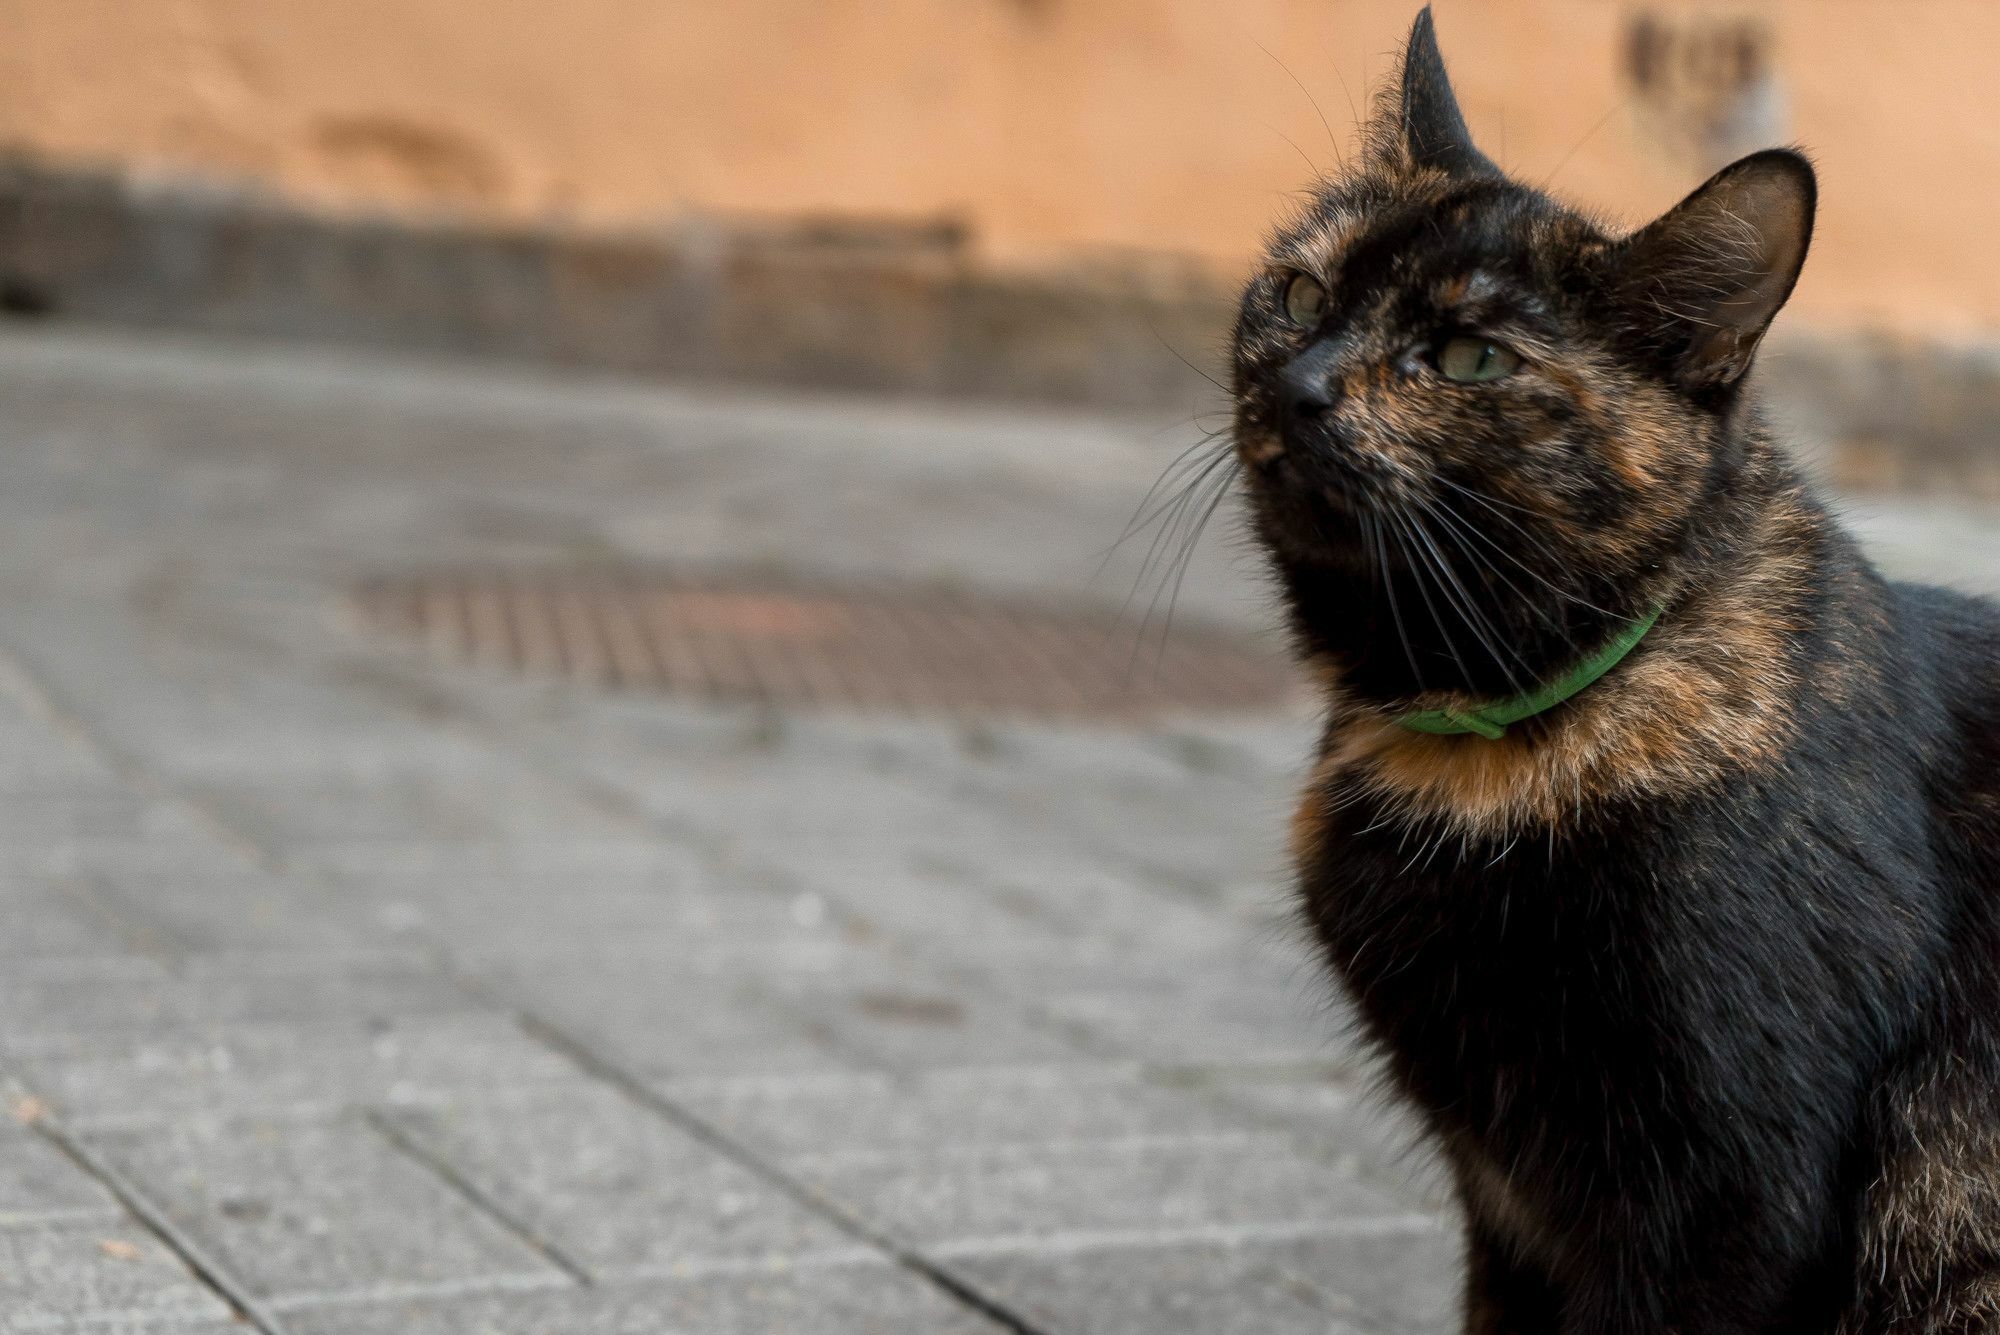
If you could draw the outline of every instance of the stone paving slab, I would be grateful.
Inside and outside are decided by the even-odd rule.
[[[480,1006],[446,976],[406,950],[373,950],[359,953],[247,953],[201,957],[179,969],[139,955],[24,961],[0,975],[0,1013],[15,1018],[16,1033],[70,1033],[97,1030],[162,1030],[191,1025],[333,1019],[386,1019],[410,1015],[462,1013]]]
[[[1344,1335],[1356,1329],[1315,1289],[1267,1260],[1252,1246],[1156,1246],[1049,1254],[1032,1252],[959,1261],[955,1269],[1023,1314],[1039,1330],[1067,1335],[1142,1335],[1164,1330],[1209,1332],[1213,1335]]]
[[[859,1064],[905,1070],[964,1063],[972,1053],[982,1062],[1009,1063],[1054,1062],[1081,1057],[1078,1046],[1056,1027],[1036,1025],[1032,1015],[1006,997],[991,994],[940,971],[911,968],[880,973],[781,974],[761,980],[763,989],[789,1012],[819,1029]]]
[[[1304,709],[1127,726],[824,714],[610,693],[456,667],[362,636],[341,600],[358,579],[433,569],[671,566],[904,580],[1116,606],[1134,586],[1136,552],[1100,557],[1158,471],[1192,438],[1172,423],[777,395],[700,393],[300,352],[0,331],[0,902],[0,1161],[0,1330],[299,1335],[829,1335],[1443,1331],[1457,1264],[1449,1208],[1393,1112],[1361,1096],[1370,1072],[1289,913],[1281,839],[1313,723]],[[1974,542],[1992,520],[1969,514],[1932,533],[1925,508],[1888,506],[1869,523],[1899,565],[2000,587]],[[1181,610],[1241,629],[1272,624],[1246,566],[1218,542],[1196,555]]]
[[[46,1316],[38,1312],[30,1317],[19,1318],[16,1324],[0,1326],[0,1331],[37,1335],[243,1335],[247,1325],[240,1319],[219,1320],[161,1317],[92,1311],[87,1315],[72,1319]]]
[[[92,899],[85,885],[23,876],[0,878],[0,918],[7,926],[0,934],[0,960],[88,956],[119,953],[130,944],[118,926]]]
[[[940,1256],[976,1255],[1060,1243],[1075,1246],[1121,1241],[1166,1243],[1193,1237],[1285,1237],[1331,1230],[1358,1219],[1373,1227],[1409,1227],[1425,1218],[1386,1192],[1303,1155],[1279,1137],[1236,1131],[1182,1139],[1140,1138],[926,1152],[892,1160],[858,1160],[839,1154],[800,1160],[793,1167],[800,1178],[831,1199],[847,1203],[882,1230]]]
[[[808,1335],[997,1335],[1003,1328],[910,1273],[882,1263],[823,1267],[770,1275],[709,1275],[671,1283],[623,1284],[572,1293],[537,1293],[484,1298],[368,1304],[293,1314],[285,1322],[292,1335],[584,1335],[771,1335],[774,1331]]]
[[[1200,1138],[1244,1131],[1244,1119],[1201,1099],[1150,1080],[1134,1065],[1071,1064],[1062,1066],[929,1069],[906,1074],[868,1073],[682,1080],[659,1085],[661,1096],[727,1132],[733,1139],[782,1164],[809,1158],[819,1163],[887,1161],[963,1149]]]
[[[116,1200],[103,1184],[84,1171],[50,1141],[27,1126],[0,1122],[0,1229],[27,1224],[101,1218],[116,1219],[120,1211]],[[33,1106],[16,1102],[16,1111],[34,1111]]]
[[[439,1100],[459,1091],[574,1082],[575,1064],[525,1033],[514,1016],[468,1013],[379,1019],[326,1019],[36,1035],[0,1035],[0,1063],[75,1129],[141,1126],[162,1121],[270,1114],[332,1114],[353,1106]]]
[[[1251,975],[1246,968],[1232,976],[1175,969],[1110,980],[1068,969],[1009,979],[1051,1023],[1076,1026],[1126,1054],[1166,1064],[1242,1063],[1314,1065],[1332,1063],[1349,1051],[1341,1040],[1344,1021],[1322,982],[1297,965],[1277,977]]]
[[[392,1294],[488,1287],[528,1288],[569,1284],[570,1277],[512,1229],[475,1205],[358,1116],[329,1120],[295,1118],[200,1121],[188,1119],[142,1129],[89,1131],[79,1138],[189,1234],[198,1238],[245,1291],[278,1307],[305,1305],[356,1292]]]
[[[209,1331],[209,1319],[228,1319],[230,1308],[151,1232],[131,1221],[115,1218],[0,1226],[0,1332],[126,1329],[168,1332]]]
[[[246,867],[235,857],[218,867],[205,866],[209,859],[198,856],[179,858],[170,850],[158,850],[141,864],[129,858],[100,866],[85,858],[62,878],[67,889],[89,900],[94,908],[150,952],[181,958],[201,953],[312,952],[351,955],[371,943],[320,895],[266,871]]]
[[[1447,1329],[1456,1288],[1446,1279],[1455,1269],[1457,1243],[1444,1229],[1418,1229],[1292,1242],[1203,1243],[1022,1252],[957,1260],[953,1268],[1053,1335],[1151,1335],[1160,1331],[1203,1332],[1207,1335],[1347,1335],[1359,1331],[1398,1332]]]
[[[457,1100],[439,1107],[399,1109],[384,1116],[395,1131],[593,1280],[756,1270],[871,1259],[874,1249],[681,1128],[612,1089],[587,1088],[536,1093],[502,1100]]]
[[[763,996],[752,980],[725,971],[679,969],[654,957],[594,959],[572,957],[534,969],[493,969],[488,980],[542,1020],[642,1078],[745,1071],[788,1072],[854,1069],[860,1056],[840,1048],[830,1033]]]
[[[1442,1228],[1436,1230],[1311,1238],[1273,1244],[1263,1249],[1273,1262],[1306,1281],[1361,1328],[1393,1332],[1424,1332],[1456,1329],[1457,1282],[1462,1245],[1454,1229]]]

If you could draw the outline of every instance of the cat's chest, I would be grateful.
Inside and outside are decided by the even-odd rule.
[[[1467,1203],[1488,1230],[1554,1268],[1583,1248],[1572,1225],[1590,1210],[1577,1185],[1620,1181],[1620,1126],[1656,1120],[1657,1073],[1678,1065],[1674,1014],[1648,979],[1654,950],[1627,913],[1608,906],[1586,878],[1537,851],[1538,868],[1486,867],[1458,874],[1403,867],[1418,853],[1414,846],[1396,865],[1359,855],[1307,887],[1325,953],[1383,1052],[1392,1082],[1437,1132]]]
[[[1393,1052],[1407,1084],[1430,1106],[1456,1109],[1472,1129],[1506,1125],[1528,1108],[1547,1120],[1567,1113],[1577,1102],[1573,1092],[1579,1073],[1624,1065],[1638,1049],[1654,1046],[1667,1019],[1642,981],[1650,966],[1644,945],[1616,950],[1617,932],[1601,921],[1565,921],[1543,902],[1499,906],[1473,920],[1445,915],[1371,923],[1340,915],[1323,934],[1329,958],[1358,1003],[1366,1022]],[[1574,1109],[1584,1121],[1597,1117],[1596,1109]]]
[[[1661,1011],[1659,978],[1674,950],[1639,902],[1600,849],[1584,858],[1525,839],[1490,846],[1391,837],[1366,827],[1330,843],[1300,870],[1308,911],[1330,964],[1356,1000],[1364,1021],[1388,1050],[1401,1081],[1427,1106],[1454,1109],[1473,1131],[1509,1123],[1524,1106],[1538,1108],[1540,1116],[1596,1117],[1574,1096],[1578,1072],[1622,1065],[1657,1043],[1670,1018]]]

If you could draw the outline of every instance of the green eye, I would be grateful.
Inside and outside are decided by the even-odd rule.
[[[1294,324],[1308,328],[1317,326],[1325,316],[1328,303],[1328,294],[1322,285],[1314,279],[1304,274],[1295,274],[1285,285],[1282,298],[1286,317]]]
[[[1453,338],[1442,345],[1437,354],[1437,368],[1447,379],[1459,383],[1484,383],[1499,380],[1512,373],[1521,363],[1520,356],[1502,344],[1479,337],[1463,336]]]

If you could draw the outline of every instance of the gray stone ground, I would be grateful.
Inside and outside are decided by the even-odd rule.
[[[1285,916],[1278,844],[1309,727],[1305,712],[1131,730],[792,715],[602,694],[439,667],[354,633],[339,598],[353,577],[434,565],[639,560],[902,574],[1018,591],[1124,593],[1130,560],[1095,578],[1098,554],[1188,432],[1185,425],[662,390],[228,346],[154,344],[75,334],[0,337],[0,1069],[13,1115],[0,1128],[0,1331],[338,1335],[599,1335],[1033,1331],[1129,1335],[1441,1330],[1455,1249],[1437,1194],[1381,1109]],[[1991,518],[1871,505],[1864,518],[1896,563],[2000,587]],[[1225,542],[1211,542],[1182,603],[1213,618],[1260,625],[1267,613]]]

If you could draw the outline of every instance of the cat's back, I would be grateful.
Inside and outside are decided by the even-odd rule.
[[[2000,699],[2000,678],[1993,672],[2000,649],[2000,603],[1991,598],[1930,584],[1893,581],[1889,586],[1908,626],[1935,657],[1941,673],[1966,678],[1960,684],[1971,686],[1996,699]]]
[[[1937,697],[1933,704],[1942,727],[1934,779],[1933,801],[1950,840],[1963,843],[1962,855],[1971,857],[1985,887],[2000,898],[2000,602],[1925,584],[1892,584],[1912,657],[1929,669],[1919,676]]]
[[[1975,1035],[1986,1057],[1987,1081],[2000,1081],[2000,602],[1934,586],[1898,583],[1889,586],[1897,629],[1884,673],[1922,760],[1930,839],[1942,898],[1933,906],[1943,930],[1944,974],[1954,983],[1942,999],[1963,1044]]]
[[[2000,604],[1937,587],[1890,585],[1901,661],[1887,664],[1927,755],[1932,834],[1943,881],[1941,956],[1928,972],[1933,984],[1915,1015],[1917,1025],[1876,1074],[1868,1134],[1875,1150],[1858,1231],[1857,1290],[1838,1335],[2000,1328],[2000,1286],[1984,1278],[2000,1273]]]

